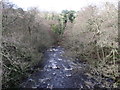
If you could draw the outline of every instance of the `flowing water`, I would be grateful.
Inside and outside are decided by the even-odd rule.
[[[80,88],[89,89],[93,88],[97,85],[99,84],[94,78],[90,77],[87,73],[89,70],[89,66],[87,64],[83,63],[81,63],[77,64],[70,60],[69,60],[63,56],[64,54],[64,49],[59,46],[55,48],[52,48],[46,51],[45,54],[44,62],[43,67],[44,65],[43,69],[38,71],[34,73],[26,80],[20,85],[20,87],[25,88],[51,88],[49,89],[56,88]]]

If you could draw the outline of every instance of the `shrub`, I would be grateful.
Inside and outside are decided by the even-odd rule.
[[[2,35],[3,33],[2,40],[2,45],[1,50],[2,48],[2,53],[0,53],[3,57],[2,59],[3,63],[3,81],[2,79],[3,84],[3,88],[6,88],[13,87],[19,84],[22,79],[31,74],[29,73],[30,69],[30,68],[41,62],[42,59],[41,58],[43,55],[43,51],[47,48],[53,45],[54,41],[52,34],[53,36],[53,34],[50,27],[49,21],[40,16],[41,12],[39,12],[36,8],[32,8],[27,11],[24,11],[23,9],[15,7],[14,5],[8,2],[4,1],[3,2],[3,26]]]
[[[68,24],[66,27],[67,27],[64,33],[64,37],[63,39],[64,41],[62,43],[63,45],[66,49],[66,54],[75,58],[79,58],[80,60],[84,60],[90,63],[92,67],[94,67],[95,68],[97,72],[101,73],[101,77],[103,74],[103,76],[112,78],[115,80],[119,75],[118,68],[118,64],[116,63],[119,59],[118,48],[118,32],[117,21],[118,23],[117,9],[113,4],[107,3],[106,3],[104,8],[101,10],[99,9],[95,6],[89,6],[83,9],[77,13],[77,16],[74,23],[71,25]],[[115,84],[114,87],[116,87]]]

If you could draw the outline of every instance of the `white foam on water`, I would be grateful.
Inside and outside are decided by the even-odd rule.
[[[56,73],[53,73],[54,76]]]
[[[64,53],[64,51],[60,51],[59,53],[62,54],[60,53]]]
[[[51,49],[54,51],[58,51],[58,49]]]
[[[64,68],[64,70],[73,70],[73,68],[66,68],[62,63],[62,65]]]
[[[32,88],[34,89],[38,87],[34,86]]]
[[[65,70],[74,70],[71,68],[67,69],[69,68],[65,68]]]
[[[47,50],[50,51],[54,51],[51,49]]]
[[[71,76],[71,74],[66,74],[67,77]]]
[[[52,63],[56,63],[54,64],[58,63],[53,59],[48,62]]]
[[[54,63],[52,63],[52,68],[55,69],[57,68],[57,65]]]
[[[39,79],[39,83],[40,82],[46,83],[44,81],[51,79],[49,78],[45,78],[43,79]]]
[[[54,62],[54,59],[53,59],[48,62]]]
[[[63,60],[59,58],[58,58],[59,61]]]
[[[81,88],[83,88],[83,85],[80,85]]]
[[[48,84],[47,87],[48,88],[52,89],[53,87],[53,85]]]
[[[34,81],[34,80],[30,78],[30,79],[27,80],[29,81]]]

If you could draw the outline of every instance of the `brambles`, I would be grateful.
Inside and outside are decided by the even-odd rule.
[[[49,22],[43,17],[39,16],[42,14],[36,8],[32,8],[27,11],[24,11],[23,9],[15,7],[14,5],[8,2],[4,1],[3,2],[3,20],[2,22],[3,26],[2,35],[3,33],[2,40],[2,48],[1,46],[2,51],[0,54],[4,57],[2,58],[3,64],[3,81],[2,79],[3,84],[3,88],[5,88],[14,87],[18,85],[22,79],[30,75],[29,71],[31,67],[35,66],[38,62],[41,62],[41,59],[43,55],[43,51],[47,48],[53,45],[54,41],[52,34],[52,33]]]
[[[66,54],[71,57],[71,56],[75,58],[79,58],[80,60],[84,60],[90,63],[92,67],[94,67],[96,70],[98,72],[105,77],[113,78],[115,80],[119,75],[118,68],[118,64],[116,63],[119,59],[118,48],[118,29],[117,25],[118,19],[117,13],[118,15],[117,9],[113,4],[107,3],[106,3],[104,8],[102,10],[98,9],[96,6],[89,6],[78,12],[75,21],[75,23],[71,25],[69,25],[65,26],[69,28],[68,30],[67,28],[64,34],[64,38],[63,45],[66,49]],[[116,87],[115,85],[112,86]]]

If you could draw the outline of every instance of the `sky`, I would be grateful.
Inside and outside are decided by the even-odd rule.
[[[9,0],[9,1],[14,3],[15,4],[19,7],[24,8],[22,9],[27,10],[27,8],[32,7],[37,7],[42,11],[52,11],[61,12],[61,11],[66,9],[69,10],[73,10],[77,11],[86,6],[91,4],[93,5],[102,6],[103,3],[108,1],[114,3],[118,4],[117,3],[118,0]]]

